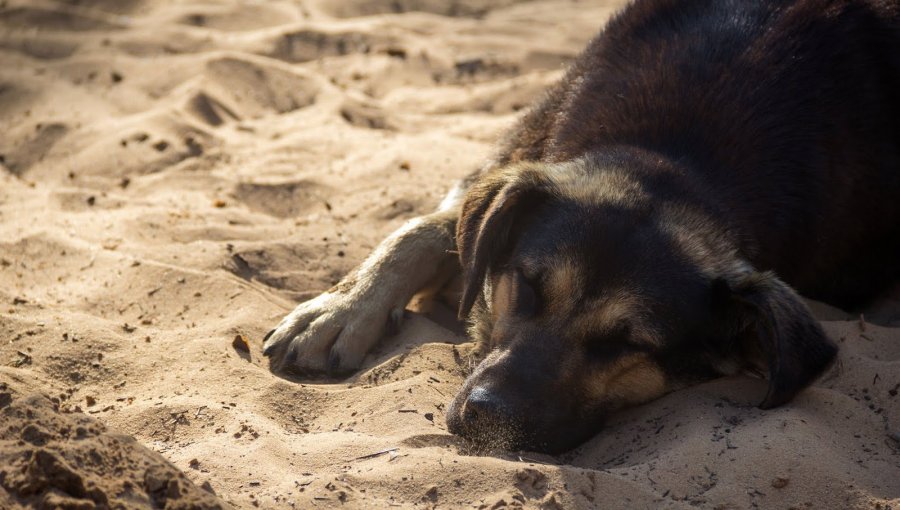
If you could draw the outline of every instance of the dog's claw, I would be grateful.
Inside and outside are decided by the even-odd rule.
[[[402,326],[403,321],[405,317],[405,307],[395,307],[390,311],[388,325],[388,332],[392,335],[397,334],[400,330]]]
[[[263,351],[263,355],[268,357],[274,352],[275,342],[264,347]],[[272,329],[264,336],[263,341],[264,344],[275,332],[277,330]]]
[[[340,367],[341,357],[337,352],[332,351],[329,355],[327,366],[327,372],[330,377],[336,374]]]
[[[289,366],[294,364],[296,361],[298,356],[298,352],[296,348],[289,347],[288,353],[285,357],[282,365],[285,366],[285,365]]]

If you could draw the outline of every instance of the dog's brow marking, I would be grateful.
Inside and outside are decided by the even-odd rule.
[[[621,292],[602,299],[587,307],[577,316],[573,322],[578,331],[585,336],[592,336],[602,331],[608,330],[612,327],[626,321],[631,327],[632,334],[629,340],[634,343],[641,345],[654,346],[662,346],[662,341],[658,333],[644,325],[643,321],[647,314],[645,306],[636,294]]]
[[[643,403],[661,395],[666,392],[666,378],[662,369],[645,354],[634,354],[621,357],[611,365],[597,371],[590,377],[587,390],[592,398],[618,405]]]
[[[546,284],[546,291],[548,299],[548,308],[550,313],[555,315],[566,313],[574,309],[582,292],[581,270],[577,263],[570,257],[562,256],[547,269]]]

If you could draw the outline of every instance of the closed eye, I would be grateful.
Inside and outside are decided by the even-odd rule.
[[[586,346],[588,356],[597,361],[611,361],[624,354],[638,350],[636,346],[629,341],[631,334],[631,328],[629,324],[623,323],[612,330],[589,340]]]
[[[513,270],[512,283],[512,304],[511,309],[517,314],[524,317],[531,317],[537,313],[539,304],[539,300],[537,292],[534,285],[525,275],[521,268],[517,268]]]
[[[588,356],[595,361],[611,361],[627,352],[628,347],[625,343],[597,340],[590,343],[587,348]]]

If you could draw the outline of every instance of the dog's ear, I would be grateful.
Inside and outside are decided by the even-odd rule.
[[[509,244],[511,231],[520,212],[531,209],[541,200],[549,195],[551,187],[550,182],[539,168],[533,165],[525,165],[496,171],[481,177],[466,194],[457,228],[457,242],[463,273],[463,290],[459,313],[460,318],[467,317],[479,294],[490,265],[500,257]]]
[[[763,409],[769,409],[786,403],[807,386],[828,368],[836,356],[837,346],[826,337],[819,324],[812,316],[809,310],[793,289],[770,272],[749,272],[729,278],[720,278],[713,282],[713,307],[725,315],[729,330],[743,339],[741,347],[743,356],[759,370],[768,373],[769,384],[767,394],[759,406]]]

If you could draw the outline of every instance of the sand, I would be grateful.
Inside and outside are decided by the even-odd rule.
[[[446,432],[443,413],[471,365],[470,348],[448,310],[410,314],[404,328],[369,356],[362,371],[341,382],[286,379],[271,373],[261,353],[261,337],[297,303],[327,289],[405,220],[432,210],[453,181],[481,165],[499,135],[548,84],[615,10],[619,1],[356,0],[342,1],[1,0],[0,16],[0,384],[0,506],[68,504],[72,508],[157,504],[281,508],[690,508],[900,508],[900,300],[886,298],[860,317],[816,304],[824,329],[842,346],[839,364],[790,405],[767,412],[756,408],[766,384],[746,376],[722,379],[681,391],[616,416],[592,441],[561,457],[515,452],[474,453]]]
[[[7,508],[23,504],[39,508],[90,509],[128,506],[179,509],[221,509],[225,507],[209,490],[203,491],[190,482],[182,472],[158,454],[137,443],[133,437],[112,433],[95,419],[80,413],[61,412],[60,397],[49,397],[28,387],[31,381],[21,379],[22,375],[4,367],[3,378],[13,381],[12,385],[5,382],[0,383],[0,415],[5,426],[0,433],[0,506]]]

